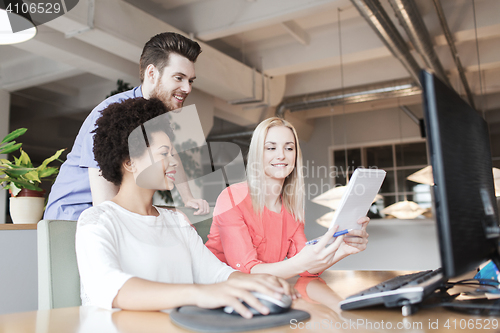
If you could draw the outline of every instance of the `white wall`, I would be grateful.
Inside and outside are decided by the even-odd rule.
[[[9,130],[10,106],[10,93],[4,90],[0,90],[0,140],[8,134]],[[0,188],[0,223],[5,223],[6,215],[6,209],[7,191]],[[5,156],[0,155],[0,158],[5,158]]]
[[[34,311],[38,309],[38,290],[37,255],[37,230],[0,230],[0,314],[30,311]]]
[[[355,147],[367,145],[373,145],[393,143],[409,140],[421,140],[420,128],[401,111],[397,108],[391,109],[357,113],[321,118],[316,119],[313,134],[308,142],[300,141],[305,169],[306,201],[306,235],[309,239],[323,234],[326,229],[316,224],[315,220],[330,211],[328,208],[311,202],[311,199],[331,188],[335,185],[333,179],[329,177],[331,163],[330,148]],[[418,114],[419,110],[418,106],[412,106],[411,110]],[[324,165],[328,168],[325,173]]]

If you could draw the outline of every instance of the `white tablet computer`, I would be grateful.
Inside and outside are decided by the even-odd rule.
[[[353,229],[361,229],[361,225],[356,222],[366,215],[386,176],[386,171],[379,169],[369,169],[357,168],[354,172],[341,199],[340,203],[333,216],[329,229],[337,225],[339,226],[338,231]]]

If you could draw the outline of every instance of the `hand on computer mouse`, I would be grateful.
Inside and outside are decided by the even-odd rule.
[[[251,294],[263,305],[269,309],[269,314],[276,314],[286,312],[290,310],[292,302],[292,298],[288,295],[284,295],[279,299],[274,298],[264,294],[258,292],[252,291]],[[227,306],[223,309],[225,313],[239,315],[232,306]],[[249,305],[245,302],[241,303],[246,306],[251,312],[254,315],[263,315],[261,313]]]
[[[197,290],[196,301],[195,305],[204,308],[217,308],[227,306],[231,306],[237,312],[246,318],[250,318],[254,315],[243,303],[244,302],[256,310],[261,314],[265,315],[269,313],[269,309],[265,306],[253,295],[251,291],[256,291],[269,297],[281,298],[283,294],[288,295],[292,299],[298,297],[297,292],[284,279],[267,274],[246,274],[241,272],[235,271],[229,277],[227,281],[210,285],[195,285]]]

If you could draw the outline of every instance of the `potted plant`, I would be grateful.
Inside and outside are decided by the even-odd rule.
[[[40,187],[41,181],[51,179],[57,175],[58,171],[58,167],[49,167],[48,164],[59,158],[64,149],[58,151],[50,157],[44,160],[40,166],[34,167],[27,153],[21,149],[21,143],[15,143],[15,139],[26,132],[25,127],[12,132],[5,137],[0,144],[0,154],[11,153],[19,149],[21,153],[19,157],[13,157],[13,162],[6,159],[0,159],[0,176],[5,176],[0,179],[0,183],[4,189],[8,189],[11,195],[9,208],[13,223],[37,223],[41,218],[43,213],[45,201],[44,197],[45,191]]]

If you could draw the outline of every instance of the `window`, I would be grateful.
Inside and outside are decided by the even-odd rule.
[[[390,144],[388,145],[334,150],[333,155],[333,164],[336,171],[335,186],[346,185],[346,175],[351,176],[354,170],[358,167],[376,168],[383,169],[387,172],[386,178],[383,183],[379,194],[383,195],[383,200],[377,201],[372,208],[372,217],[384,217],[380,212],[383,208],[402,200],[406,199],[417,203],[424,208],[430,208],[432,204],[432,200],[430,192],[430,186],[413,182],[406,179],[406,177],[428,165],[427,159],[426,146],[426,142],[416,142],[412,143]]]

